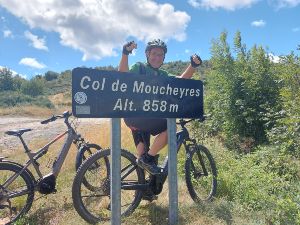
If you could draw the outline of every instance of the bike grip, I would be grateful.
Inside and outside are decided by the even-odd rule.
[[[55,120],[56,119],[55,116],[52,116],[51,118],[41,121],[41,124],[46,124],[50,122]]]

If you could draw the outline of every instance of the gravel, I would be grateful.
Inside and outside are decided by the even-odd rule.
[[[17,148],[22,148],[21,142],[20,142],[19,138],[5,134],[6,131],[11,130],[16,130],[26,128],[32,129],[32,131],[24,133],[22,136],[27,144],[30,144],[30,142],[40,139],[50,139],[55,137],[59,134],[66,130],[66,127],[62,119],[59,119],[53,122],[46,124],[39,123],[46,118],[40,119],[36,118],[22,117],[0,117],[0,154],[10,150],[14,150]],[[78,122],[83,125],[94,124],[100,124],[104,119],[96,119],[90,118],[88,119],[78,119]]]

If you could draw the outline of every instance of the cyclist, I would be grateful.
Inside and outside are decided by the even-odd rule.
[[[133,137],[137,150],[138,165],[153,175],[160,173],[160,169],[157,165],[157,160],[156,156],[161,149],[167,144],[167,123],[166,119],[138,118],[125,118],[124,120],[127,126],[131,129]],[[156,39],[148,42],[145,51],[147,62],[145,63],[135,63],[129,70],[128,63],[128,55],[132,53],[133,49],[137,49],[137,44],[133,41],[129,42],[123,46],[122,56],[119,65],[119,72],[130,72],[138,74],[144,74],[156,76],[173,76],[160,68],[164,61],[167,50],[166,44],[161,39]],[[177,77],[188,79],[192,77],[195,71],[195,68],[202,64],[202,59],[197,55],[195,54],[190,57],[190,64],[182,74]],[[155,138],[152,145],[150,146],[150,137],[152,134]],[[149,146],[151,147],[145,151],[145,146]]]

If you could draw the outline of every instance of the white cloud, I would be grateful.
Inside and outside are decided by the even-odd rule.
[[[300,27],[296,27],[291,30],[294,32],[299,32],[300,31]]]
[[[264,27],[266,24],[267,23],[263,20],[258,20],[251,22],[251,26],[258,27]]]
[[[269,0],[269,3],[274,6],[278,9],[289,7],[295,7],[299,5],[300,4],[300,0]]]
[[[19,64],[27,66],[38,69],[41,69],[46,68],[46,64],[45,66],[44,64],[39,62],[34,58],[22,58],[19,62]]]
[[[188,3],[195,8],[200,8],[200,5],[201,7],[200,1],[194,0],[188,0]]]
[[[24,34],[27,39],[31,41],[31,44],[34,48],[42,50],[48,51],[48,47],[44,44],[47,44],[44,42],[46,42],[44,38],[38,38],[38,36],[34,35],[30,32],[29,31],[25,31]]]
[[[189,49],[185,49],[185,53],[188,54],[190,53],[190,50]]]
[[[216,9],[221,8],[228,10],[233,11],[240,8],[246,8],[250,7],[254,4],[260,0],[188,0],[188,3],[192,6],[196,8],[197,8]]]
[[[13,36],[12,31],[7,29],[8,30],[4,30],[3,33],[4,38],[13,38]]]
[[[32,28],[38,28],[47,31],[59,33],[61,40],[61,44],[80,50],[83,54],[83,60],[92,59],[99,59],[103,57],[117,55],[116,49],[120,50],[124,43],[130,38],[144,41],[154,38],[160,38],[165,40],[172,39],[179,41],[185,40],[186,36],[185,30],[190,20],[190,16],[186,12],[180,11],[176,11],[171,4],[159,4],[151,0],[129,0],[125,1],[113,0],[54,0],[50,1],[40,0],[23,1],[15,0],[1,0],[0,4],[16,16],[21,18],[24,21]]]
[[[0,66],[0,71],[4,69],[7,69],[11,71],[12,72],[12,76],[14,76],[18,75],[23,78],[26,79],[27,79],[26,75],[24,75],[20,74],[13,70],[12,70],[9,68],[2,66]]]
[[[269,53],[268,56],[271,61],[275,63],[277,63],[281,62],[281,58],[280,57],[275,55],[271,53]]]

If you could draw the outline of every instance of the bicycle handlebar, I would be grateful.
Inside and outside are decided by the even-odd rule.
[[[185,120],[182,118],[178,121],[180,122],[176,122],[176,124],[184,125],[192,121],[197,120],[200,122],[204,122],[205,120],[209,115],[204,115],[200,118],[195,118],[187,120]]]
[[[53,115],[51,118],[41,121],[41,124],[46,124],[50,122],[55,121],[57,119],[56,116]]]
[[[54,115],[51,117],[45,120],[41,121],[41,124],[46,124],[50,122],[52,122],[59,118],[67,118],[71,116],[73,114],[68,111],[65,111],[63,114],[59,115]]]

